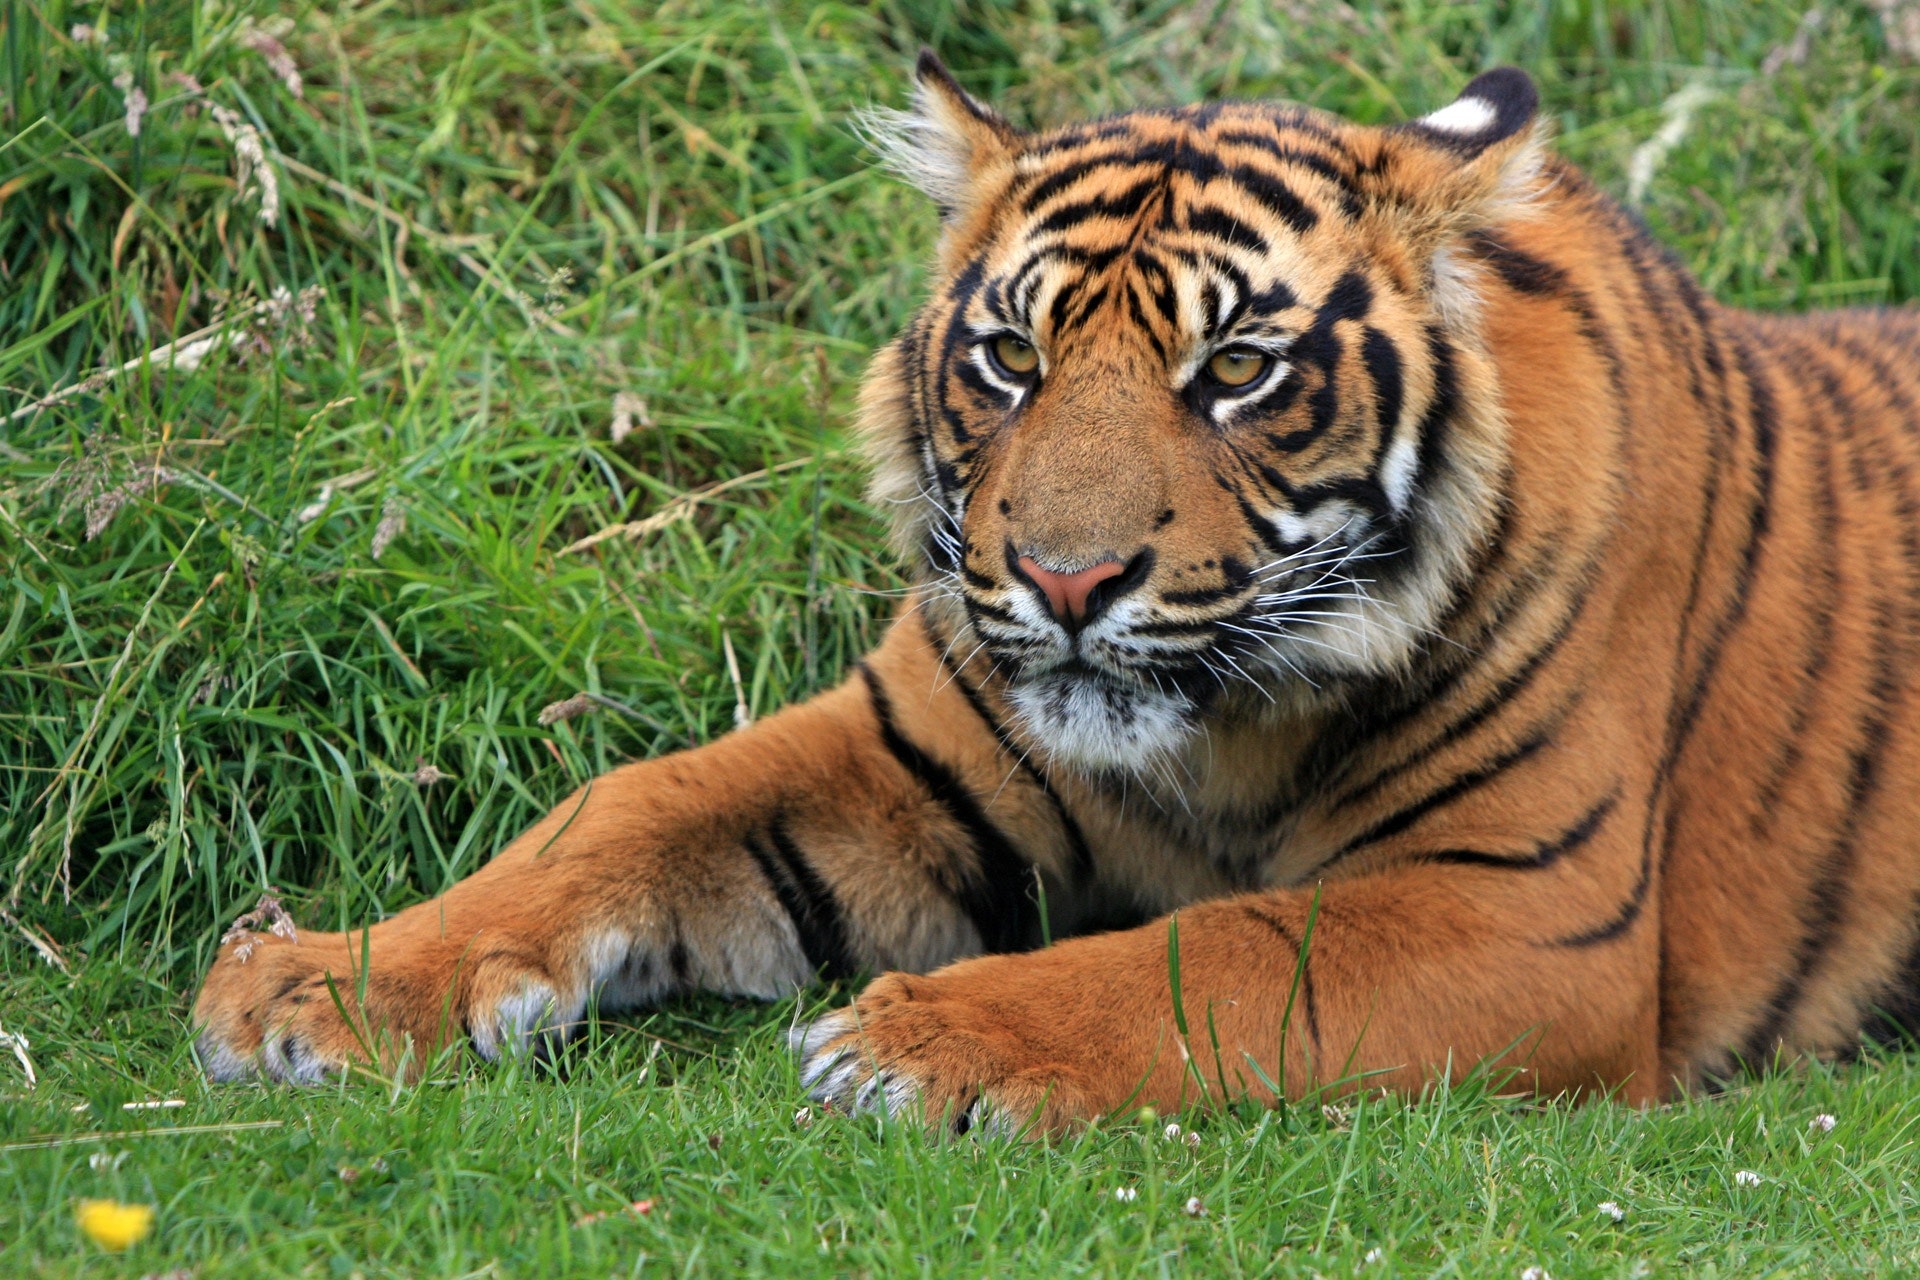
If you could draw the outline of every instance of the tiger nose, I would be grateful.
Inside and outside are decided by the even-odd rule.
[[[1100,584],[1121,575],[1127,568],[1119,559],[1110,559],[1081,570],[1065,573],[1044,568],[1029,556],[1020,556],[1017,562],[1020,569],[1043,593],[1055,618],[1068,626],[1077,626],[1089,619],[1091,596]]]

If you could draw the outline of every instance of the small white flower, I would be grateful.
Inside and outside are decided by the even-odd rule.
[[[1829,1113],[1821,1113],[1814,1116],[1809,1122],[1809,1129],[1822,1133],[1829,1133],[1834,1129],[1837,1123],[1836,1117]]]
[[[1201,1144],[1201,1135],[1196,1132],[1188,1132],[1184,1138],[1185,1145],[1191,1150],[1197,1150]]]
[[[1364,1256],[1363,1263],[1368,1265],[1375,1264],[1383,1260],[1385,1256],[1384,1250],[1377,1246],[1369,1249]]]
[[[1204,1216],[1207,1211],[1205,1205],[1199,1197],[1190,1197],[1185,1203],[1184,1210],[1189,1217],[1197,1217]]]
[[[1182,1134],[1182,1128],[1176,1123],[1170,1123],[1164,1127],[1163,1133],[1164,1139],[1171,1142],[1179,1140]]]
[[[1553,1280],[1550,1274],[1544,1267],[1533,1265],[1524,1268],[1520,1273],[1520,1280]]]
[[[1617,1223],[1623,1221],[1626,1215],[1624,1208],[1615,1201],[1606,1201],[1600,1203],[1597,1207],[1599,1213]]]
[[[127,1158],[129,1153],[124,1150],[111,1153],[103,1150],[94,1152],[89,1158],[89,1167],[96,1172],[111,1172],[118,1169]]]
[[[1758,1186],[1763,1180],[1760,1174],[1751,1170],[1740,1170],[1735,1172],[1734,1179],[1736,1185],[1748,1187]]]
[[[803,1129],[808,1128],[812,1123],[814,1118],[812,1108],[803,1106],[794,1113],[793,1121],[796,1127]]]
[[[1132,1187],[1120,1187],[1115,1189],[1114,1196],[1117,1201],[1124,1203],[1131,1203],[1137,1199],[1137,1190]]]

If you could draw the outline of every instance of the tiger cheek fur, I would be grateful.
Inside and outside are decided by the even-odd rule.
[[[1127,1105],[1305,1092],[1339,1078],[1408,1091],[1485,1061],[1544,1095],[1598,1093],[1644,1102],[1785,1053],[1833,1057],[1920,1026],[1920,718],[1920,322],[1907,310],[1770,319],[1719,306],[1620,209],[1544,149],[1526,76],[1491,71],[1431,115],[1383,130],[1270,104],[1198,105],[1025,134],[923,58],[915,109],[878,122],[882,149],[942,210],[931,297],[864,382],[860,429],[914,589],[884,641],[841,686],[702,747],[606,774],[440,898],[354,933],[240,936],[222,947],[194,1009],[200,1055],[213,1076],[317,1081],[371,1055],[395,1070],[454,1040],[492,1055],[572,1035],[589,1007],[645,1006],[695,990],[774,998],[824,976],[882,972],[854,1002],[796,1030],[803,1082],[820,1099],[966,1130],[1050,1132]]]

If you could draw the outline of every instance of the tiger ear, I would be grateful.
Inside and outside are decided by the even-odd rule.
[[[1419,118],[1385,130],[1376,174],[1377,194],[1407,232],[1436,250],[1447,238],[1491,221],[1529,196],[1546,153],[1538,117],[1539,95],[1530,77],[1518,68],[1502,67],[1478,76],[1448,105]]]
[[[877,109],[867,112],[863,120],[864,132],[887,166],[925,193],[939,206],[944,221],[952,221],[971,207],[973,193],[981,187],[983,176],[1015,155],[1025,135],[1007,119],[968,93],[931,49],[922,49],[917,59],[912,110]]]

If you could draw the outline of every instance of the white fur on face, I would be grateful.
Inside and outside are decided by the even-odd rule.
[[[1051,672],[1013,683],[1009,698],[1026,731],[1059,763],[1097,773],[1119,772],[1138,773],[1185,743],[1192,733],[1192,704],[1182,696],[1156,689],[1122,687],[1106,678],[1077,673]]]

